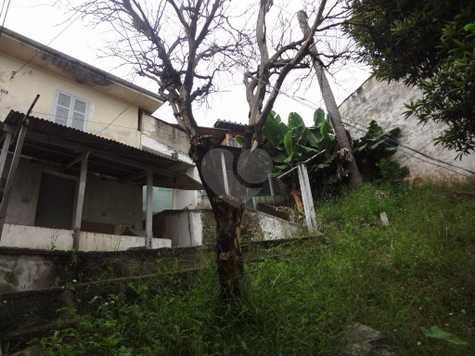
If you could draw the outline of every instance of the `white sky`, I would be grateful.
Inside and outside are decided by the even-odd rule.
[[[117,68],[119,63],[115,59],[102,57],[101,50],[107,41],[111,40],[113,33],[104,29],[89,27],[79,19],[71,23],[64,21],[68,18],[63,9],[53,7],[54,0],[12,0],[5,24],[6,27],[21,34],[102,69],[113,73],[150,90],[156,92],[156,85],[145,80],[122,68]],[[217,119],[224,119],[243,123],[247,122],[248,106],[245,97],[245,90],[242,81],[242,73],[236,72],[229,75],[218,82],[219,93],[212,95],[208,101],[208,105],[195,106],[195,115],[199,125],[206,126],[212,126]],[[296,111],[302,115],[307,124],[312,124],[313,107],[318,106],[324,107],[316,80],[306,80],[297,91],[299,82],[290,76],[286,80],[284,92],[288,95],[298,98],[293,100],[284,94],[279,96],[273,109],[286,119],[289,112]],[[338,104],[358,87],[369,75],[369,69],[361,64],[351,63],[335,67],[332,71],[334,75],[329,78]],[[170,109],[164,106],[155,114],[160,118],[171,122],[175,122]],[[300,5],[298,1],[288,1],[285,11],[295,13]],[[250,2],[254,0],[245,0]]]

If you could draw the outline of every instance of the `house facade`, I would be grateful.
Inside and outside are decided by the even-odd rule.
[[[0,246],[44,249],[119,250],[143,246],[147,243],[149,247],[171,247],[171,238],[153,236],[152,221],[155,205],[164,204],[169,208],[194,207],[199,201],[201,185],[196,170],[187,154],[186,137],[174,126],[158,120],[150,115],[163,104],[158,95],[4,28],[0,40],[0,115],[2,134],[2,147],[0,163],[3,215],[0,211],[0,222],[3,226]],[[22,126],[26,133],[20,152],[15,153]],[[25,125],[25,115],[36,94],[40,95]],[[171,202],[167,203],[167,194],[171,196]],[[18,156],[18,167],[13,163]]]

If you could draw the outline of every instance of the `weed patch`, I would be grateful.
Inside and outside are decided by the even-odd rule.
[[[93,311],[79,317],[80,327],[59,331],[41,341],[46,355],[78,355],[85,354],[120,355],[340,355],[342,333],[348,323],[359,322],[383,332],[399,355],[464,355],[475,354],[475,206],[475,199],[453,193],[460,190],[475,191],[473,186],[380,187],[366,185],[335,200],[319,203],[318,214],[325,236],[304,240],[300,243],[272,248],[272,255],[283,253],[283,258],[263,257],[246,266],[245,295],[240,309],[223,309],[218,302],[217,277],[212,266],[196,275],[197,285],[183,292],[172,289],[158,292],[147,284],[130,285],[130,292],[91,302],[97,304]],[[378,215],[383,211],[388,214],[390,225],[382,226]],[[443,338],[450,338],[463,342],[453,343]]]

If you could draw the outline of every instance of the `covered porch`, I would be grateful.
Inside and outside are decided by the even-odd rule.
[[[2,135],[2,146],[0,154],[0,171],[2,200],[0,206],[0,226],[2,230],[0,246],[45,249],[96,251],[111,251],[142,247],[152,248],[171,247],[171,241],[168,237],[160,239],[153,235],[152,216],[152,190],[154,186],[191,190],[202,189],[201,184],[190,175],[193,166],[189,163],[155,154],[95,135],[64,126],[39,118],[29,117],[26,124],[22,124],[25,114],[11,111],[1,127]],[[20,127],[26,132],[22,146],[18,149]],[[145,204],[142,200],[142,187],[146,187]]]

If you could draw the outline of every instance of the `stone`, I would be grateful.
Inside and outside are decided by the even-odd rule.
[[[348,326],[344,334],[343,341],[343,354],[347,356],[364,356],[368,355],[375,356],[396,356],[396,354],[390,350],[388,346],[385,342],[385,339],[382,333],[370,327],[360,323],[355,323],[349,326]]]
[[[389,219],[386,212],[385,213],[384,211],[380,213],[380,220],[382,225],[384,226],[388,226],[389,224]]]

